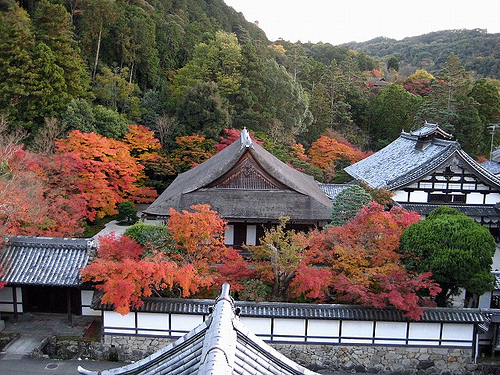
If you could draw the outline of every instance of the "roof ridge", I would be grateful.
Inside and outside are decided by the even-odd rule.
[[[428,173],[441,165],[451,156],[457,151],[461,150],[459,143],[454,141],[448,141],[445,143],[449,143],[443,151],[437,156],[423,166],[419,164],[415,167],[409,170],[405,175],[397,177],[391,180],[386,181],[386,187],[390,189],[394,189],[404,184],[410,183],[415,179],[419,177]],[[414,171],[419,171],[418,176],[414,176]]]

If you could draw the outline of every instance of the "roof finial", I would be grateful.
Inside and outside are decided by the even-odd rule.
[[[241,133],[240,138],[241,142],[241,146],[242,148],[244,147],[248,148],[253,147],[253,142],[248,131],[247,130],[245,126]]]

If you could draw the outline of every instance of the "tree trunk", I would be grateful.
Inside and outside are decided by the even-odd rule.
[[[97,69],[98,61],[99,57],[101,40],[102,32],[102,27],[100,27],[98,37],[96,52],[96,56],[95,59],[93,72],[92,79],[95,80],[96,73]]]

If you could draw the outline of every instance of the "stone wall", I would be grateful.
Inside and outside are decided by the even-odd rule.
[[[366,346],[318,345],[272,344],[274,348],[289,358],[316,371],[323,370],[367,373],[434,374],[469,374],[477,370],[477,365],[472,363],[472,353],[470,349],[423,347]]]
[[[385,346],[368,346],[281,344],[270,344],[277,350],[287,357],[312,370],[325,374],[332,373],[338,371],[357,373],[416,375],[469,375],[500,374],[500,366],[478,365],[472,363],[472,354],[470,349],[446,348],[429,347],[425,348]],[[106,335],[103,342],[74,341],[50,339],[39,354],[43,356],[54,356],[60,358],[76,358],[102,360],[114,360],[123,362],[139,360],[166,346],[175,340],[166,338],[131,336],[114,336]]]

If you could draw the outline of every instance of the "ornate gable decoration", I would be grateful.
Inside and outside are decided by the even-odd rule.
[[[219,179],[213,182],[210,186],[212,188],[236,189],[253,190],[282,190],[283,188],[280,183],[266,173],[248,153],[232,169]]]

